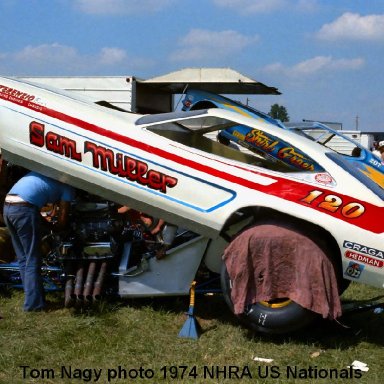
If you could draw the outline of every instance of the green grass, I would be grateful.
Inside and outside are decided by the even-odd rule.
[[[42,313],[24,313],[21,308],[23,295],[21,291],[0,292],[0,315],[4,316],[0,321],[0,383],[82,383],[87,382],[110,383],[224,383],[228,382],[277,383],[341,383],[378,384],[383,382],[384,314],[375,315],[372,310],[348,316],[340,320],[351,328],[320,320],[309,328],[294,335],[269,337],[253,333],[238,324],[227,308],[221,296],[197,296],[195,314],[203,332],[198,340],[179,338],[178,334],[186,319],[185,312],[188,308],[188,297],[120,301],[105,303],[91,310],[62,309],[62,295],[57,293],[48,295],[52,310]],[[309,367],[326,370],[337,369],[339,373],[355,360],[366,362],[370,369],[360,379],[286,379],[286,368],[296,366],[304,370]],[[224,378],[223,374],[213,380],[204,376],[204,368],[213,366],[228,370],[229,366],[240,367],[240,372],[250,372],[253,378]],[[348,300],[365,299],[383,294],[382,290],[352,284],[343,297]],[[108,374],[117,373],[120,366],[121,374],[140,374],[139,370],[155,373],[153,378],[108,378]],[[275,359],[271,364],[259,363],[252,360],[255,356]],[[86,376],[90,369],[101,372],[99,380]],[[72,378],[61,378],[62,367],[71,372]],[[269,379],[258,378],[258,369],[263,374],[269,373]],[[22,366],[28,366],[24,379]],[[181,379],[183,371],[182,365],[188,367]],[[280,377],[272,377],[278,370]],[[168,367],[164,378],[164,366]],[[197,373],[196,377],[187,375]]]

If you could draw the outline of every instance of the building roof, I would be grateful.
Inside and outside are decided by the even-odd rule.
[[[266,94],[277,95],[281,94],[277,88],[268,86],[256,80],[250,78],[230,68],[186,68],[181,70],[164,75],[145,80],[137,80],[137,82],[153,87],[166,92],[170,92],[176,94],[182,94],[188,87],[220,94]]]

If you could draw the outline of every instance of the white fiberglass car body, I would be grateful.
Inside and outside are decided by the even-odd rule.
[[[0,144],[2,156],[8,161],[42,173],[109,200],[138,209],[199,234],[201,239],[192,245],[181,263],[172,259],[161,261],[165,267],[152,264],[152,270],[137,277],[121,277],[120,293],[125,296],[186,294],[201,261],[213,272],[220,272],[222,252],[230,237],[257,219],[259,214],[272,215],[286,221],[292,219],[301,221],[308,229],[317,228],[338,246],[338,262],[344,278],[380,287],[384,285],[384,229],[383,174],[369,165],[363,170],[354,168],[351,162],[306,138],[262,120],[218,108],[198,111],[169,113],[154,115],[141,115],[108,109],[68,93],[9,78],[0,78]],[[204,133],[231,128],[246,142],[249,149],[260,147],[265,151],[278,149],[274,158],[266,158],[257,153],[237,151],[204,137]],[[357,265],[354,273],[349,273],[351,262]],[[358,173],[364,174],[365,183]],[[238,126],[245,128],[236,132]]]

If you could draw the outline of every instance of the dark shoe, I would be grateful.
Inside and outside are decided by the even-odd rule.
[[[24,312],[41,312],[45,311],[45,307],[43,308],[36,308],[24,309]]]

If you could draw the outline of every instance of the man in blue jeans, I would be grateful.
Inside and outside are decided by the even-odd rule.
[[[59,230],[66,227],[70,205],[70,201],[74,199],[75,195],[75,191],[72,187],[50,178],[34,172],[30,172],[19,180],[11,189],[5,198],[3,215],[5,223],[7,226],[11,235],[13,245],[19,264],[20,272],[25,295],[24,308],[25,311],[42,311],[45,307],[45,297],[43,283],[41,273],[41,224],[42,218],[40,214],[41,208],[49,203],[59,203],[59,215],[58,222],[54,227]]]

